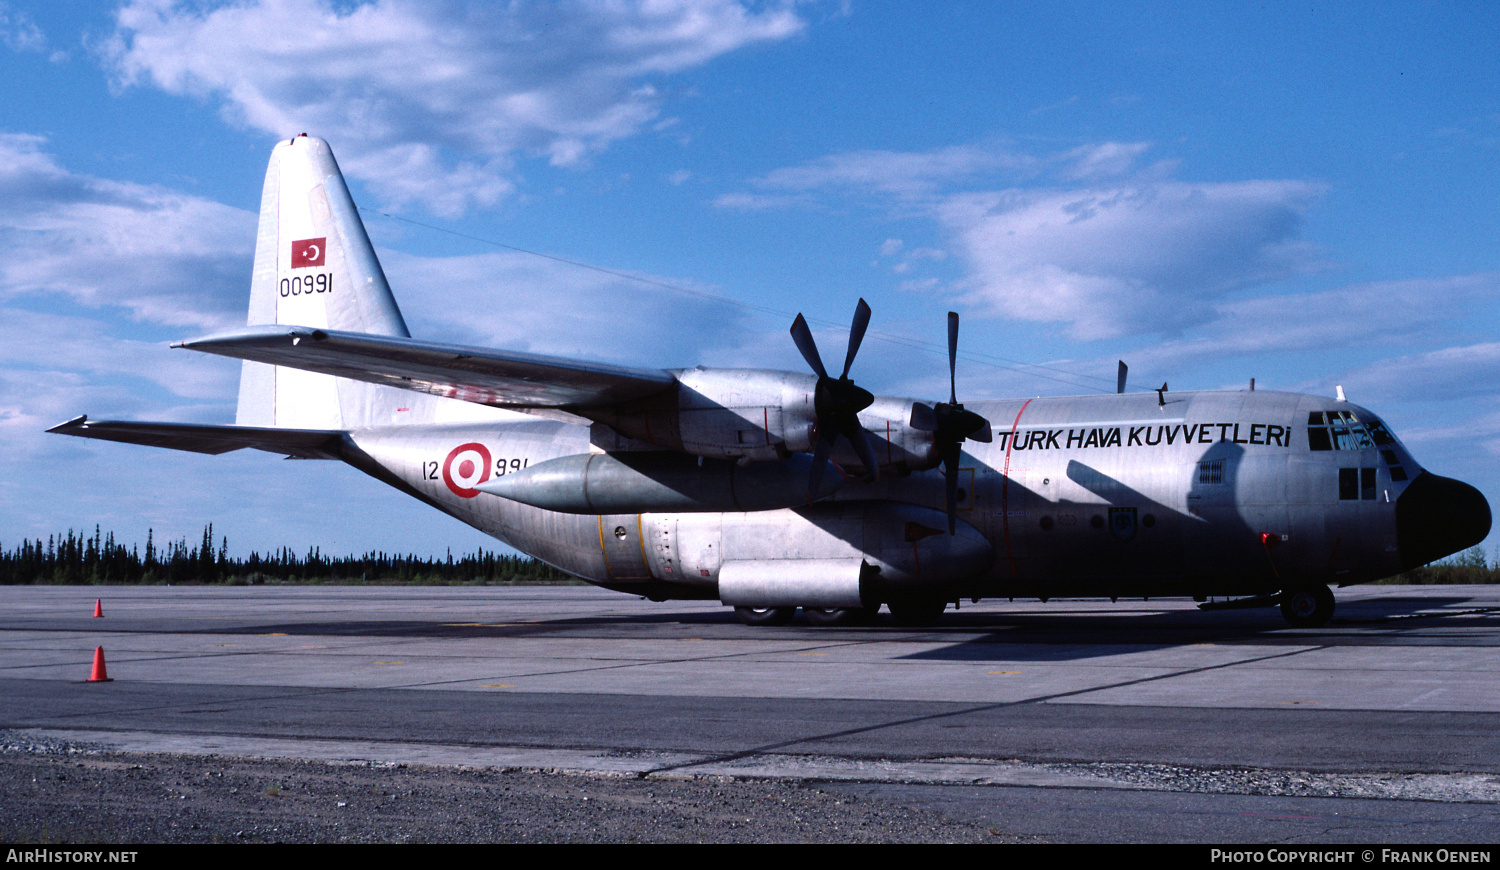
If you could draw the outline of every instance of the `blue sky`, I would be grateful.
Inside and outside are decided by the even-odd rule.
[[[945,310],[963,314],[960,399],[1112,391],[1116,359],[1128,361],[1133,387],[1283,389],[1332,395],[1336,386],[1384,417],[1428,468],[1475,483],[1500,507],[1500,98],[1500,12],[1490,4],[979,4],[651,2],[511,4],[317,2],[65,4],[0,0],[0,428],[7,448],[0,477],[0,542],[98,524],[128,538],[198,536],[210,520],[237,552],[283,546],[443,553],[490,540],[344,467],[244,453],[211,458],[43,435],[42,429],[73,416],[231,422],[238,370],[234,363],[165,347],[167,342],[243,323],[260,182],[274,140],[306,131],[334,146],[415,335],[666,368],[699,364],[803,368],[786,328],[805,311],[826,347],[839,347],[857,297],[869,300],[875,319],[854,375],[875,392],[943,398]],[[645,279],[638,281],[515,251],[517,247]]]

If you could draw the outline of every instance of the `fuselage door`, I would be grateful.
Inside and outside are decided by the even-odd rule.
[[[600,545],[604,555],[607,575],[611,581],[647,580],[652,576],[646,559],[646,548],[643,540],[641,516],[637,514],[601,515],[598,520]]]

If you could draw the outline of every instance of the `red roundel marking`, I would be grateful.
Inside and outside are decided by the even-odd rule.
[[[476,441],[455,447],[447,456],[442,467],[442,477],[444,482],[453,493],[463,498],[472,498],[477,496],[480,491],[474,487],[490,478],[491,457],[486,447]]]

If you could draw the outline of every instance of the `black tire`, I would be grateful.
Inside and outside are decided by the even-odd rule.
[[[935,624],[946,610],[946,602],[940,599],[920,598],[895,599],[886,604],[898,624],[905,626],[927,626]]]
[[[1280,608],[1284,619],[1294,627],[1316,628],[1326,625],[1331,619],[1335,606],[1335,597],[1326,585],[1316,584],[1284,590],[1281,594]]]
[[[873,621],[878,608],[815,608],[803,607],[803,613],[810,625],[821,627],[836,627],[866,625]]]
[[[736,615],[743,624],[753,626],[778,626],[785,625],[791,622],[795,615],[796,607],[745,607],[741,606],[735,608]]]

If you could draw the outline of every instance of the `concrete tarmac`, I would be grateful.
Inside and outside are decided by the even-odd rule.
[[[654,778],[805,781],[1046,840],[1196,842],[1493,842],[1500,839],[1500,586],[1366,587],[1339,590],[1334,623],[1322,629],[1289,629],[1275,609],[1201,612],[1190,601],[987,601],[948,613],[936,627],[749,628],[711,601],[654,603],[589,587],[7,587],[0,590],[0,725],[13,745],[62,742],[122,751],[486,767]],[[103,646],[112,683],[86,683],[95,646]],[[104,618],[91,618],[95,598],[103,598]]]

